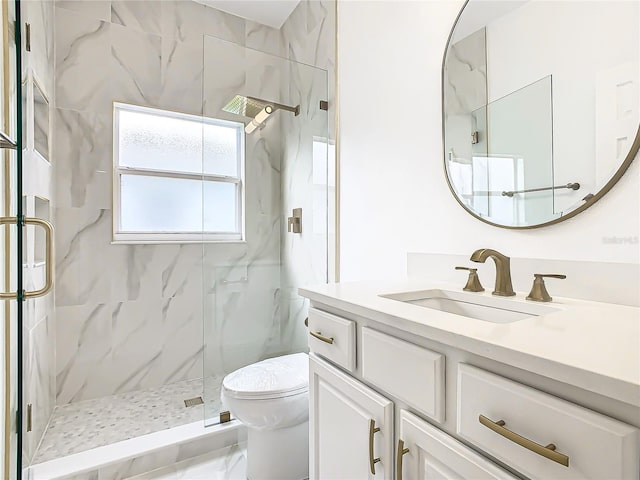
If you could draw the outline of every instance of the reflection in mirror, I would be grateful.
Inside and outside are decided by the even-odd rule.
[[[49,105],[47,100],[40,88],[37,82],[34,82],[34,149],[47,160],[49,160]]]
[[[601,197],[617,180],[633,159],[640,143],[639,114],[640,1],[501,1],[469,0],[454,27],[445,56],[443,68],[443,121],[446,171],[450,186],[458,201],[471,213],[486,222],[501,226],[527,228],[548,224],[574,215]]]

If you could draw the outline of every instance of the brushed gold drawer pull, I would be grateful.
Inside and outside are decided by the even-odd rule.
[[[409,453],[409,449],[404,447],[404,441],[399,438],[398,443],[396,465],[397,469],[396,474],[396,480],[402,480],[403,476],[403,456],[408,453]]]
[[[324,342],[329,344],[333,344],[334,343],[334,339],[333,337],[329,337],[323,336],[319,331],[317,332],[312,331],[308,332],[314,337]]]
[[[373,475],[375,475],[375,464],[382,460],[379,458],[374,458],[374,434],[380,431],[381,428],[375,427],[375,420],[371,419],[369,426],[369,452],[370,470]]]
[[[569,457],[556,451],[556,447],[553,443],[544,446],[526,438],[504,427],[506,421],[500,420],[495,422],[482,415],[479,415],[479,422],[493,431],[513,442],[529,450],[566,467],[569,467]]]

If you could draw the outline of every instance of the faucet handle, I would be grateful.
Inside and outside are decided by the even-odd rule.
[[[566,279],[566,275],[560,274],[534,274],[534,280],[532,288],[529,294],[526,298],[528,300],[542,302],[548,302],[552,301],[552,297],[549,294],[546,288],[544,280],[545,277],[550,278],[562,279]]]
[[[465,291],[476,292],[480,292],[485,291],[481,284],[477,273],[477,269],[468,267],[456,266],[455,269],[458,270],[465,270],[469,271],[469,275],[467,283],[463,289]]]

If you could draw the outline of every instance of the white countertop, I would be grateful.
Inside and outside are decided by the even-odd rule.
[[[536,303],[525,300],[526,293],[518,292],[516,297],[509,297],[507,301],[531,305],[543,305],[559,309],[554,312],[509,323],[493,323],[380,297],[384,294],[433,289],[462,291],[459,285],[454,286],[419,280],[407,280],[391,283],[371,283],[365,282],[332,284],[301,288],[299,293],[316,304],[320,303],[425,337],[450,346],[464,350],[633,405],[640,406],[640,308],[556,297],[550,303]],[[489,291],[469,295],[492,297]]]

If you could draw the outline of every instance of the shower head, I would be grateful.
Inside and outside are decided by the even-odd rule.
[[[291,112],[296,116],[300,114],[300,106],[293,107],[252,97],[248,97],[240,95],[237,95],[222,108],[223,111],[237,115],[251,118],[252,120],[245,128],[245,132],[248,134],[252,133],[256,128],[264,123],[269,116],[276,110],[285,110]]]
[[[221,109],[224,111],[237,115],[248,117],[254,119],[265,107],[269,106],[273,107],[271,103],[255,98],[237,95]]]

